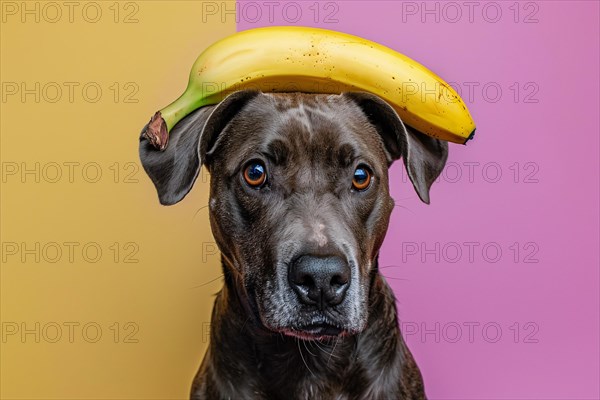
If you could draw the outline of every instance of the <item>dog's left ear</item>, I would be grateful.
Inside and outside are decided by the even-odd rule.
[[[393,161],[403,158],[408,175],[420,199],[425,203],[430,204],[429,190],[432,184],[442,171],[445,165],[448,155],[448,142],[431,137],[416,131],[404,124],[394,109],[386,102],[378,96],[365,92],[347,92],[342,95],[358,105],[376,128],[382,139],[388,158],[388,164],[391,165]]]
[[[216,106],[206,106],[194,111],[184,118],[173,127],[169,134],[169,141],[164,151],[157,150],[150,142],[144,133],[149,125],[143,128],[140,139],[139,152],[143,167],[153,182],[158,193],[160,203],[164,205],[172,205],[183,199],[191,189],[197,177],[206,154],[211,150],[219,135],[229,122],[249,101],[260,93],[259,91],[245,90],[232,93]]]

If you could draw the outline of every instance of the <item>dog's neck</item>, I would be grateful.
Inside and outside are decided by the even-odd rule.
[[[375,270],[371,282],[369,301],[369,317],[366,329],[360,334],[321,341],[307,341],[267,331],[261,324],[247,297],[235,280],[227,265],[223,265],[225,276],[225,285],[216,297],[211,326],[211,344],[207,355],[211,360],[211,372],[218,375],[220,380],[233,382],[239,395],[262,390],[265,398],[288,398],[293,392],[298,399],[310,395],[311,389],[315,393],[341,392],[360,393],[365,390],[366,383],[379,382],[371,389],[374,395],[392,384],[398,385],[397,378],[406,368],[406,358],[412,363],[412,356],[405,357],[407,350],[400,335],[396,318],[396,308],[393,293],[381,275]],[[282,375],[281,371],[293,371],[294,379],[290,379],[290,373]],[[300,387],[305,392],[301,395],[297,392]],[[272,392],[263,392],[271,387]]]

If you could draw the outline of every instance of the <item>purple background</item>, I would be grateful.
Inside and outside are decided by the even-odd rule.
[[[449,82],[458,82],[477,125],[477,135],[467,146],[451,145],[449,163],[444,175],[432,189],[432,205],[421,204],[407,180],[402,163],[396,163],[391,170],[392,194],[397,204],[379,263],[398,297],[399,316],[405,336],[423,372],[428,395],[434,399],[599,399],[599,141],[599,2],[553,1],[519,3],[519,16],[515,16],[515,2],[477,3],[472,16],[463,2],[451,3],[461,6],[462,16],[448,3],[384,1],[311,2],[277,3],[271,20],[264,2],[238,2],[239,30],[268,25],[310,25],[351,33],[385,44],[426,65]],[[475,82],[472,99],[464,82]],[[516,81],[520,92],[515,99]],[[503,92],[496,100],[498,86]]]

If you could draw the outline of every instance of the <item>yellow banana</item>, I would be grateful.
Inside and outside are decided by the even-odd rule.
[[[186,90],[178,99],[155,114],[150,121],[146,135],[154,145],[162,150],[166,147],[170,129],[184,117],[199,107],[218,103],[228,94],[237,90],[253,88],[268,92],[340,93],[344,91],[366,91],[378,95],[392,105],[404,122],[416,130],[439,139],[463,144],[474,135],[475,124],[466,106],[456,91],[430,70],[413,60],[387,47],[360,37],[324,29],[303,27],[281,27],[277,26],[247,30],[234,34],[215,43],[202,52],[193,65]]]

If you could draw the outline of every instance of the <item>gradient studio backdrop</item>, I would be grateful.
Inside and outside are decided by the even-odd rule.
[[[599,2],[593,1],[465,2],[360,1],[238,2],[152,1],[42,2],[1,1],[1,244],[1,398],[11,399],[184,399],[206,347],[213,295],[221,286],[219,258],[209,229],[206,206],[208,177],[203,174],[186,200],[171,208],[159,207],[154,188],[141,169],[137,154],[138,133],[153,112],[182,94],[193,60],[209,44],[238,30],[268,25],[312,25],[355,34],[389,45],[426,65],[460,90],[477,123],[477,136],[466,146],[451,145],[449,164],[432,191],[432,205],[420,204],[399,162],[391,170],[392,192],[397,204],[380,258],[382,270],[395,290],[403,332],[422,370],[430,399],[598,399],[599,354],[598,189]]]

